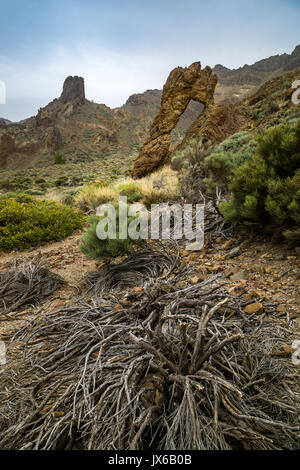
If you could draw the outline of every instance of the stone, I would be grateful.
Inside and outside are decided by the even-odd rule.
[[[286,313],[286,309],[285,305],[280,305],[277,307],[277,311],[280,313]]]
[[[193,285],[197,285],[199,282],[199,278],[198,276],[194,276],[190,278],[190,283]]]
[[[45,136],[45,145],[47,149],[51,151],[55,151],[59,149],[62,145],[62,137],[60,131],[55,127],[51,127],[46,131]]]
[[[229,258],[232,258],[237,256],[241,253],[241,249],[238,245],[238,247],[236,247],[230,250],[229,254],[228,255]]]
[[[247,275],[245,271],[243,270],[242,270],[230,276],[230,280],[233,282],[239,281],[243,279],[247,279]]]
[[[257,302],[258,303],[253,303],[246,306],[244,311],[248,314],[255,314],[260,313],[263,308],[263,306],[262,304]]]
[[[74,76],[74,77],[70,76],[66,78],[63,87],[63,91],[59,99],[63,104],[70,103],[83,104],[85,100],[85,93],[84,80],[82,77]]]
[[[171,132],[176,126],[181,116],[185,111],[191,100],[198,101],[208,108],[214,103],[214,94],[217,83],[217,76],[214,74],[209,66],[202,70],[200,62],[196,62],[185,68],[177,67],[171,72],[163,89],[160,110],[152,125],[150,132],[150,136],[142,148],[138,158],[135,163],[132,173],[133,178],[139,178],[148,174],[165,163],[169,156],[169,152],[171,141]]]

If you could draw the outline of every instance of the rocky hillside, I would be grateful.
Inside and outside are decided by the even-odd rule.
[[[186,132],[182,141],[177,145],[176,150],[184,147],[195,139],[218,144],[231,135],[243,131],[256,133],[260,130],[270,125],[274,125],[294,116],[300,117],[299,106],[292,103],[292,95],[294,91],[292,85],[300,76],[300,68],[270,80],[260,87],[256,93],[240,102],[233,104],[221,104],[213,102],[217,81],[217,77],[209,67],[202,69],[201,64],[197,62],[184,69],[179,67],[174,69],[170,74],[164,87],[160,111],[151,126],[150,135],[143,145],[138,158],[135,162],[132,174],[135,178],[143,177],[164,164],[175,151],[170,144],[171,133],[188,101],[193,98],[205,104],[205,109]]]
[[[149,90],[142,94],[133,94],[121,108],[112,109],[103,104],[99,104],[89,101],[85,97],[84,80],[80,77],[68,77],[63,86],[63,91],[60,98],[56,99],[40,110],[36,116],[18,123],[11,123],[1,119],[0,124],[0,168],[11,169],[20,169],[34,166],[41,167],[53,164],[54,158],[58,152],[70,162],[84,162],[96,160],[111,155],[128,155],[135,151],[145,140],[152,122],[159,110],[162,91],[156,90]],[[203,107],[200,103],[192,102],[181,119],[172,136],[174,142],[181,138],[187,129],[202,111]]]
[[[219,64],[214,67],[213,72],[218,75],[219,82],[216,90],[215,99],[217,103],[224,104],[234,103],[255,93],[261,85],[271,79],[300,67],[300,45],[298,45],[292,53],[273,56],[259,61],[251,65],[245,65],[237,69],[231,70]]]
[[[160,110],[162,90],[148,90],[143,93],[130,96],[124,105],[114,110],[105,105],[88,101],[85,97],[84,80],[80,77],[68,77],[65,81],[60,98],[54,100],[38,112],[37,116],[24,120],[19,123],[12,123],[5,119],[0,119],[0,169],[14,170],[33,167],[44,167],[53,164],[55,155],[59,153],[71,163],[82,162],[89,162],[112,156],[119,158],[137,153],[148,137],[151,126]],[[284,54],[271,57],[235,70],[231,70],[221,65],[216,65],[212,71],[218,78],[214,99],[217,104],[231,104],[239,102],[256,93],[263,84],[272,79],[300,67],[300,46],[297,46],[292,54]],[[204,105],[194,100],[191,95],[190,102],[169,136],[171,145],[179,143],[193,123],[197,126]],[[218,114],[220,122],[225,119],[228,125],[228,115],[223,116],[224,110],[220,108]]]

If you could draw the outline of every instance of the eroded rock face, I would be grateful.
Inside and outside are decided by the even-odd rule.
[[[85,93],[84,80],[82,77],[74,76],[74,77],[70,76],[66,78],[63,87],[63,91],[61,95],[60,100],[63,104],[70,103],[83,104],[85,100]]]
[[[162,97],[160,110],[152,125],[150,132],[150,137],[144,145],[134,166],[132,174],[135,178],[141,177],[149,173],[165,163],[169,155],[169,151],[171,140],[171,132],[176,126],[181,116],[189,104],[190,100],[194,100],[203,104],[206,108],[210,107],[213,103],[214,92],[217,84],[217,76],[213,74],[210,67],[202,69],[199,61],[186,68],[176,67],[170,74],[164,87]]]
[[[14,153],[15,149],[16,148],[14,139],[8,134],[3,134],[0,141],[0,168],[4,166],[5,166],[8,157],[13,153]]]
[[[60,132],[59,129],[58,129],[54,127],[50,127],[45,134],[45,145],[47,149],[51,151],[55,151],[59,149],[61,147],[62,143],[62,137]]]

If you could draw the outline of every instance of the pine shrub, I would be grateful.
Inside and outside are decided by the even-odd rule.
[[[220,210],[228,221],[235,221],[250,224],[248,223],[272,224],[280,226],[299,224],[300,220],[300,123],[293,125],[282,124],[267,130],[257,138],[257,148],[253,157],[236,170],[230,187],[233,197],[231,201],[220,205]]]
[[[100,220],[104,218],[107,214],[102,217],[100,217],[93,215],[88,218],[89,226],[82,239],[79,249],[83,253],[90,259],[107,259],[116,257],[128,253],[132,246],[133,242],[130,238],[120,239],[120,232],[123,227],[120,226],[119,215],[119,205],[115,203],[114,206],[116,210],[116,238],[114,239],[108,238],[104,240],[99,239],[97,235],[97,226]],[[136,218],[128,216],[126,229],[128,229],[129,224]],[[127,206],[127,213],[128,215],[129,206]]]

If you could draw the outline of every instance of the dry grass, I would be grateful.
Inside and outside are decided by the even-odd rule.
[[[95,210],[99,205],[118,200],[118,193],[114,187],[100,187],[94,184],[91,184],[86,186],[79,192],[75,198],[74,202],[76,206],[83,210]]]
[[[168,166],[166,166],[160,170],[146,177],[136,180],[129,177],[121,179],[105,187],[102,187],[96,184],[90,184],[82,188],[75,198],[75,205],[84,210],[94,210],[101,204],[116,201],[119,199],[120,192],[127,186],[134,186],[141,194],[140,202],[145,203],[148,207],[152,204],[162,203],[176,199],[179,194],[179,189],[177,173]]]
[[[270,322],[243,316],[243,300],[227,296],[219,274],[195,286],[184,288],[176,286],[176,279],[184,279],[185,271],[176,252],[172,255],[168,250],[158,274],[156,265],[149,266],[149,256],[140,257],[136,266],[127,261],[107,271],[92,298],[86,297],[34,321],[18,333],[18,339],[24,341],[24,358],[17,363],[7,366],[1,371],[2,389],[0,393],[0,447],[4,449],[51,449],[128,450],[212,450],[247,449],[256,450],[297,449],[299,441],[299,392],[297,388],[297,372],[289,362],[275,360],[270,353],[274,347],[286,342],[291,333],[274,320]],[[144,259],[144,281],[140,291],[121,289],[125,272],[134,277],[138,271],[142,282],[141,260]]]

